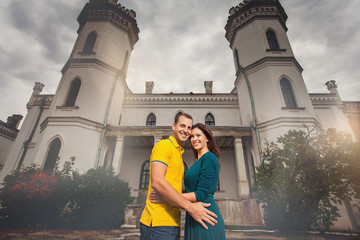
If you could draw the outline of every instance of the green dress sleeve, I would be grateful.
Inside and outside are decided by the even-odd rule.
[[[202,156],[200,160],[202,161],[200,165],[199,179],[197,185],[196,190],[194,191],[196,198],[197,201],[204,201],[205,198],[209,195],[213,195],[215,192],[217,188],[218,176],[218,169],[219,171],[218,161],[217,157],[211,152],[210,152]]]

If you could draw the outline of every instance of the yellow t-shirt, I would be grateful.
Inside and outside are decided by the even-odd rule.
[[[141,217],[140,222],[147,226],[166,226],[180,226],[180,220],[181,210],[167,203],[151,203],[149,199],[149,194],[154,190],[151,186],[151,162],[157,161],[167,165],[167,170],[165,175],[165,179],[181,194],[182,190],[182,181],[184,173],[184,168],[182,158],[183,149],[176,141],[171,135],[169,139],[165,139],[158,142],[153,148],[150,160],[150,178],[148,192],[146,201],[146,205]]]

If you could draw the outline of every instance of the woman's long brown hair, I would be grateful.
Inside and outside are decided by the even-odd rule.
[[[201,130],[204,134],[208,140],[207,146],[209,150],[209,151],[213,152],[219,159],[220,153],[220,149],[218,145],[216,144],[212,133],[210,129],[205,125],[201,123],[197,123],[191,128],[193,129],[197,128]],[[198,156],[197,150],[194,149],[192,145],[191,145],[196,158],[197,160]]]

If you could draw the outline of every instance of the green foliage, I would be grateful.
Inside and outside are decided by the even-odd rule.
[[[123,222],[125,205],[130,202],[130,189],[127,184],[114,175],[112,171],[108,171],[101,169],[90,169],[87,173],[80,175],[77,171],[71,170],[74,163],[74,158],[64,164],[60,171],[57,163],[55,169],[52,173],[43,172],[38,166],[34,165],[13,173],[5,177],[3,186],[0,190],[0,224],[1,228],[16,228],[28,226],[41,226],[50,228],[89,229],[107,229],[119,227]]]
[[[88,229],[106,229],[117,228],[124,222],[124,212],[126,204],[131,202],[129,185],[121,180],[110,171],[100,168],[98,169],[91,169],[85,174],[78,179],[78,184],[76,189],[73,193],[71,199],[75,206],[74,210],[70,212],[73,218],[70,224],[73,228]]]
[[[256,169],[254,190],[257,194],[258,202],[262,204],[265,222],[269,227],[285,231],[300,230],[305,230],[313,228],[329,228],[340,215],[336,204],[341,204],[343,200],[349,199],[353,196],[356,186],[350,173],[354,163],[359,162],[358,153],[358,146],[354,143],[349,135],[330,130],[315,134],[307,133],[300,131],[290,130],[287,134],[278,138],[276,142],[267,142],[263,155],[263,164]]]

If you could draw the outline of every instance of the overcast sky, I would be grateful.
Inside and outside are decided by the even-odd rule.
[[[130,88],[134,93],[144,93],[146,81],[155,81],[154,93],[183,92],[204,92],[203,81],[213,81],[213,91],[229,93],[232,89],[235,78],[235,72],[231,49],[225,37],[225,26],[230,8],[239,4],[241,0],[118,0],[122,5],[136,12],[140,39],[136,44],[131,55],[127,81]],[[68,58],[76,39],[78,26],[77,17],[88,0],[0,0],[0,97],[0,120],[6,121],[7,117],[13,114],[26,115],[26,104],[31,94],[35,82],[44,83],[43,93],[54,94],[61,77],[61,70]],[[328,92],[324,83],[329,80],[336,80],[342,101],[360,101],[360,0],[280,0],[288,16],[287,25],[290,42],[296,58],[304,70],[303,76],[310,93],[323,93]]]

